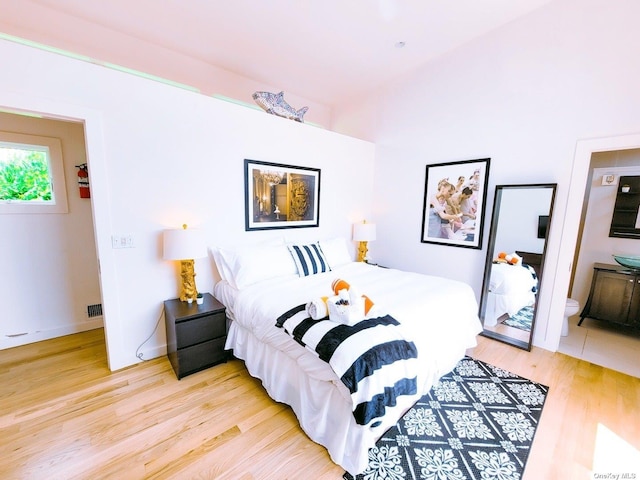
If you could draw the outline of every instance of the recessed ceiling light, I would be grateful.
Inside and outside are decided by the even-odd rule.
[[[395,45],[395,47],[400,49],[405,47],[406,43],[407,42],[402,41],[398,41]]]

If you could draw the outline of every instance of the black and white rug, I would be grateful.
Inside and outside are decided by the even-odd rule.
[[[533,318],[533,306],[525,306],[520,310],[513,316],[506,319],[501,323],[527,332],[531,331],[532,322]]]
[[[415,404],[398,423],[383,435],[369,452],[369,465],[366,471],[356,476],[355,480],[411,480],[415,479],[440,480],[512,480],[521,478],[549,387],[541,385],[489,364],[466,357],[458,363],[453,371],[442,377],[432,390]],[[344,480],[354,480],[353,476],[345,471]]]

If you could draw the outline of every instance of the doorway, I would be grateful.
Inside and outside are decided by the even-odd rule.
[[[3,248],[0,253],[5,283],[0,291],[0,300],[4,306],[5,318],[1,330],[0,348],[7,348],[103,327],[102,307],[91,198],[82,198],[78,186],[76,165],[87,164],[84,126],[81,122],[50,118],[32,113],[0,112],[0,131],[20,134],[22,138],[52,138],[59,142],[63,157],[61,161],[66,188],[56,191],[56,198],[66,206],[63,212],[43,213],[39,211],[28,211],[23,207],[14,213],[10,203],[0,218],[0,229],[8,233],[3,239]]]
[[[553,295],[551,313],[553,318],[561,319],[564,311],[567,295],[571,293],[570,286],[571,280],[577,265],[574,264],[576,249],[578,245],[577,241],[582,224],[582,210],[588,190],[591,162],[593,155],[602,152],[610,152],[623,151],[640,148],[640,134],[620,136],[577,141],[570,183],[564,226],[559,251],[555,279],[555,287]],[[554,321],[549,324],[547,335],[549,341],[556,344],[556,351],[560,348],[562,321]],[[607,354],[589,361],[602,365],[607,360]]]
[[[122,348],[124,341],[124,335],[120,325],[120,317],[117,307],[119,303],[117,278],[111,253],[111,211],[108,199],[108,190],[102,113],[92,108],[36,96],[2,90],[0,90],[0,109],[5,112],[41,116],[47,118],[75,121],[83,124],[86,146],[86,154],[89,167],[89,178],[91,186],[91,202],[93,217],[95,242],[99,267],[99,280],[101,292],[104,330],[109,368],[113,371],[128,365],[128,360]]]
[[[633,239],[609,237],[609,229],[620,177],[627,175],[640,175],[640,149],[621,150],[597,152],[592,153],[582,212],[570,289],[570,297],[578,301],[582,310],[588,298],[595,263],[616,264],[611,255],[622,253],[636,255],[640,254],[640,241]],[[640,369],[635,359],[640,348],[640,332],[613,324],[592,319],[585,319],[581,326],[577,326],[580,317],[579,313],[570,318],[568,335],[561,338],[558,350],[562,353],[629,374],[640,377]]]

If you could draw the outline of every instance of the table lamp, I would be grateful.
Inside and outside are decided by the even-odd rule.
[[[374,241],[376,238],[376,225],[372,223],[366,223],[366,219],[363,223],[354,224],[353,233],[353,240],[359,242],[357,262],[361,262],[366,260],[368,251],[367,244],[368,241]]]
[[[196,229],[188,229],[185,223],[182,229],[177,229],[165,230],[163,233],[163,258],[166,260],[179,260],[181,263],[181,282],[180,301],[193,301],[196,297],[198,292],[196,287],[194,265],[194,259],[207,256],[205,241],[201,231]]]

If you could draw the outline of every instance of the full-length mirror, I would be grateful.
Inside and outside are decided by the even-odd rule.
[[[530,351],[537,310],[537,297],[544,275],[544,259],[556,188],[556,184],[524,184],[522,185],[497,185],[496,189],[480,307],[480,317],[483,323],[483,335]]]

